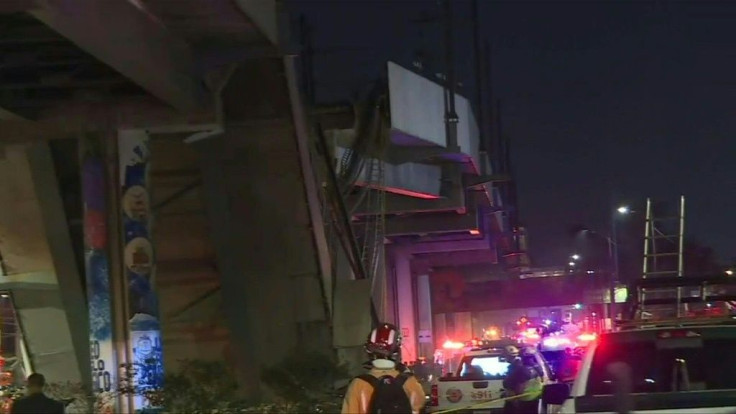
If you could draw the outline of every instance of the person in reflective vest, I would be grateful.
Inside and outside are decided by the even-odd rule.
[[[505,402],[504,411],[508,414],[535,414],[538,412],[539,400],[542,394],[543,382],[541,377],[536,367],[525,364],[520,355],[519,349],[515,346],[509,346],[505,349],[506,359],[510,364],[507,376],[504,380],[503,384],[505,391],[505,397],[510,398]]]

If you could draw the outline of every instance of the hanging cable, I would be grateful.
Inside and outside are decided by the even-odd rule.
[[[355,183],[360,177],[364,170],[367,157],[375,152],[375,146],[378,141],[375,137],[377,133],[380,133],[380,124],[381,120],[380,103],[383,98],[385,90],[385,82],[380,81],[374,83],[364,104],[358,106],[357,113],[356,131],[354,140],[350,149],[346,150],[340,162],[339,188],[343,196],[347,196],[352,189]]]
[[[360,254],[345,203],[340,191],[338,178],[332,162],[329,155],[330,153],[321,125],[317,123],[315,128],[319,144],[320,144],[328,172],[329,179],[331,183],[342,225],[346,233],[347,239],[346,253],[354,259],[351,262],[357,279],[366,279],[366,273],[360,258]],[[371,297],[370,306],[371,317],[374,327],[380,323],[374,302]]]

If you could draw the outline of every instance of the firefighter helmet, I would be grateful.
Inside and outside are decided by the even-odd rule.
[[[396,326],[388,323],[382,323],[377,328],[373,329],[368,338],[365,345],[365,351],[372,356],[376,358],[389,359],[394,359],[400,351],[401,341],[401,336]]]

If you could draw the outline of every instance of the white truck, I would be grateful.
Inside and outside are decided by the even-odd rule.
[[[544,387],[542,404],[561,405],[561,413],[608,413],[715,414],[736,413],[736,317],[727,315],[703,318],[692,317],[692,311],[701,301],[704,307],[711,307],[716,300],[732,301],[736,298],[735,294],[715,296],[710,289],[719,281],[736,287],[736,279],[728,280],[709,278],[707,282],[702,281],[700,292],[683,289],[685,299],[677,299],[675,303],[689,305],[682,308],[687,315],[664,320],[633,320],[618,331],[602,334],[595,343],[591,344],[583,360],[579,373],[571,388],[566,384],[551,384]],[[641,293],[641,284],[659,287],[667,280],[640,283],[637,307],[641,306],[639,315],[644,314],[643,305],[669,303],[666,298],[644,299]],[[679,281],[670,281],[671,288],[694,283],[679,277]]]
[[[551,371],[543,357],[532,347],[521,345],[515,342],[493,341],[493,343],[471,350],[464,355],[455,373],[435,380],[431,387],[430,400],[427,408],[430,413],[448,410],[459,410],[467,407],[471,412],[484,414],[502,412],[504,403],[500,400],[503,396],[503,381],[506,376],[509,365],[504,355],[504,349],[505,345],[513,344],[520,349],[525,348],[522,358],[527,365],[539,367],[542,371],[544,384],[551,383]],[[473,409],[478,404],[491,402],[488,404],[483,404],[483,408]],[[493,400],[499,400],[495,405]]]

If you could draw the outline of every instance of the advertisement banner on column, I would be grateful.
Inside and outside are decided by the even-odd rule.
[[[148,134],[141,130],[120,131],[118,142],[119,146],[121,191],[122,196],[121,203],[124,239],[123,259],[128,290],[130,317],[129,323],[130,335],[130,347],[132,351],[133,385],[135,390],[134,407],[136,411],[151,408],[151,404],[144,395],[163,387],[163,364],[158,303],[155,287],[155,254],[151,240],[152,230],[152,216],[149,191],[150,185],[148,173],[150,155]]]
[[[84,146],[82,154],[82,182],[84,217],[84,237],[86,285],[90,326],[90,346],[92,385],[95,396],[95,413],[104,414],[111,414],[116,411],[114,393],[117,382],[116,373],[117,373],[112,333],[112,311],[107,248],[108,244],[105,164],[99,151],[95,151],[94,141],[90,140],[89,144]]]

